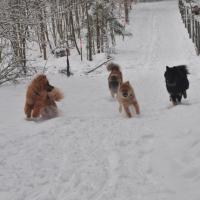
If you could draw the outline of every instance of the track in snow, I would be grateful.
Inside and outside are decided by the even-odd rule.
[[[88,76],[75,76],[69,79],[58,75],[49,75],[51,83],[61,87],[65,94],[65,100],[58,105],[62,112],[61,117],[40,123],[28,122],[24,120],[23,112],[24,96],[26,83],[15,86],[1,87],[0,112],[5,114],[0,119],[0,197],[4,200],[79,200],[106,200],[125,200],[129,199],[142,200],[199,200],[200,194],[199,190],[200,182],[200,156],[199,115],[199,87],[200,83],[199,68],[200,63],[193,46],[182,24],[176,1],[165,1],[167,2],[147,3],[137,4],[131,15],[132,20],[129,27],[133,32],[133,37],[118,43],[115,61],[121,65],[125,80],[129,80],[133,85],[141,107],[141,116],[129,119],[118,113],[118,103],[110,98],[107,86],[107,72],[102,68],[98,71]],[[163,75],[166,65],[174,65],[176,64],[189,64],[191,73],[190,77],[191,87],[187,99],[184,104],[168,110],[170,104],[165,87]]]

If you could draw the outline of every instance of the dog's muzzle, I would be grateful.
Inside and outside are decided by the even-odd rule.
[[[124,98],[128,97],[128,93],[126,92],[125,91],[122,95],[124,96],[122,97],[126,97]]]
[[[49,84],[47,87],[47,92],[51,92],[54,88],[53,86]]]

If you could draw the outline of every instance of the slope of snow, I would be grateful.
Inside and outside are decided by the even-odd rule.
[[[78,73],[69,79],[59,74],[55,74],[50,70],[48,76],[52,84],[61,88],[65,95],[65,99],[58,104],[61,113],[60,117],[46,121],[41,122],[25,121],[23,110],[26,88],[29,81],[25,81],[15,86],[1,86],[0,114],[0,200],[93,200],[172,200],[200,200],[200,145],[199,122],[200,100],[200,58],[196,56],[192,42],[188,39],[188,35],[181,20],[176,0],[162,2],[137,4],[131,15],[132,20],[128,28],[132,31],[133,37],[118,42],[114,61],[121,65],[125,80],[129,80],[134,87],[141,109],[141,115],[130,119],[126,118],[124,114],[118,113],[118,103],[110,97],[107,82],[108,71],[103,67],[87,76]],[[177,64],[188,64],[191,75],[189,75],[190,85],[188,92],[188,99],[183,101],[182,105],[172,107],[166,90],[163,75],[166,65],[172,66]],[[76,68],[78,72],[86,71],[80,64],[80,69]]]

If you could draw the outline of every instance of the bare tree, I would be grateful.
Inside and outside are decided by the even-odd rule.
[[[5,72],[6,66],[9,66],[7,69],[11,70],[10,66],[17,68],[17,71],[25,75],[28,73],[29,69],[28,64],[27,53],[30,42],[34,43],[43,56],[44,61],[48,59],[48,52],[55,52],[55,48],[73,48],[77,50],[78,54],[81,54],[81,60],[83,55],[82,52],[82,46],[80,47],[78,41],[86,40],[86,48],[88,60],[93,60],[93,55],[99,53],[108,52],[110,47],[115,45],[116,41],[116,35],[122,35],[124,38],[124,25],[120,22],[123,17],[128,24],[129,20],[129,10],[131,7],[132,0],[66,0],[0,0],[1,7],[0,14],[0,63],[4,63],[4,65],[0,65],[0,70]],[[6,59],[7,65],[4,62],[5,54],[10,60]],[[6,46],[1,44],[6,43]]]

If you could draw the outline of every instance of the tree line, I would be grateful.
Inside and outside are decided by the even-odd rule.
[[[82,42],[86,43],[87,60],[93,61],[93,55],[107,51],[112,44],[114,46],[116,42],[116,35],[121,35],[123,38],[126,33],[124,28],[126,23],[129,23],[129,12],[132,6],[133,0],[51,0],[0,0],[1,9],[0,12],[0,84],[6,81],[17,77],[21,75],[27,75],[29,68],[27,63],[28,61],[27,51],[30,49],[29,44],[32,43],[37,44],[38,48],[44,60],[48,60],[48,52],[55,53],[56,48],[75,48],[78,54],[82,57]]]

